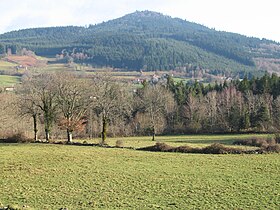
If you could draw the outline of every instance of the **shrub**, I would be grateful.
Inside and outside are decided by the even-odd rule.
[[[266,146],[265,146],[261,148],[262,153],[263,152],[272,153],[276,152],[274,153],[280,153],[280,145],[278,144],[271,144]]]
[[[175,148],[171,146],[170,146],[165,143],[163,143],[157,142],[155,145],[142,148],[137,149],[140,150],[149,151],[160,152],[170,152]]]
[[[277,144],[276,139],[273,137],[267,139],[267,143],[270,145],[274,145]]]
[[[213,144],[204,148],[202,153],[207,154],[239,154],[245,152],[242,149],[236,148],[225,147],[224,145],[218,143],[214,143],[216,144]]]
[[[166,144],[166,143],[157,142],[155,146],[156,151],[166,152],[170,152],[170,151],[174,150],[174,147],[171,146]]]
[[[204,148],[193,148],[189,146],[185,146],[173,147],[164,143],[157,143],[153,146],[146,147],[144,148],[140,148],[139,150],[151,151],[158,152],[173,152],[188,153],[192,153],[211,154],[229,154],[227,153],[238,154],[245,153],[242,149],[225,147],[224,145],[220,144],[213,144]]]
[[[245,145],[250,146],[261,147],[266,146],[270,144],[275,144],[275,140],[273,139],[268,139],[262,138],[254,137],[249,139],[243,140],[238,140],[233,143],[233,144],[238,145]]]
[[[12,135],[7,137],[7,138],[2,140],[3,143],[26,143],[31,142],[34,140],[27,138],[22,132],[18,132],[20,133],[12,134]]]
[[[180,146],[175,148],[174,151],[174,152],[189,153],[195,153],[195,148],[193,148],[189,146],[185,146],[187,145],[183,146]]]
[[[274,138],[276,143],[279,144],[280,144],[280,133],[276,133],[275,135],[274,133]]]
[[[268,145],[268,139],[260,138],[253,138],[252,141],[251,146],[261,147],[264,146]]]
[[[121,140],[117,140],[116,143],[116,147],[119,148],[124,148],[124,142]]]
[[[203,151],[204,153],[209,154],[222,154],[227,153],[226,150],[226,149],[222,144],[216,143],[214,144],[213,144],[204,148]]]

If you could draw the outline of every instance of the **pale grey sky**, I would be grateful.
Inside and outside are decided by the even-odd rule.
[[[173,17],[177,17],[201,24],[219,30],[239,33],[244,35],[270,39],[280,42],[280,28],[278,23],[280,20],[280,5],[279,0],[207,0],[74,0],[0,0],[0,33],[2,33],[13,30],[36,27],[76,25],[83,26],[98,23],[119,17],[137,10],[148,10],[160,12]]]

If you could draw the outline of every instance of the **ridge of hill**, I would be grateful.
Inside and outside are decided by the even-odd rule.
[[[108,66],[121,69],[154,71],[155,70],[172,70],[189,71],[202,70],[219,73],[227,73],[235,75],[243,75],[247,73],[255,75],[260,74],[265,71],[280,73],[280,44],[273,41],[244,36],[239,34],[219,31],[214,30],[199,24],[149,11],[136,11],[123,17],[87,27],[71,26],[27,29],[10,32],[0,35],[0,54],[6,52],[9,47],[14,54],[19,49],[26,48],[33,51],[38,55],[43,56],[54,56],[59,54],[64,58],[72,58],[77,62],[88,63],[94,66]]]

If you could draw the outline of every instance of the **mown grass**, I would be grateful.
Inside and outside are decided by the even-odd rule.
[[[7,204],[27,205],[36,209],[58,209],[64,207],[71,209],[117,209],[231,209],[279,209],[280,197],[280,158],[279,154],[253,155],[213,155],[145,152],[128,149],[119,149],[64,145],[28,144],[0,144],[0,163],[1,167],[0,180],[0,203]]]
[[[15,76],[1,75],[0,76],[0,86],[13,86],[18,83],[20,82],[20,78],[22,77]]]
[[[107,144],[114,147],[117,140],[121,140],[125,147],[129,147],[138,148],[142,147],[151,146],[158,142],[164,142],[172,146],[177,146],[188,145],[194,147],[204,147],[214,143],[224,144],[228,146],[241,147],[245,148],[244,146],[232,145],[234,141],[238,140],[242,140],[254,137],[254,136],[259,138],[264,137],[268,137],[271,135],[265,134],[241,134],[237,135],[233,134],[226,135],[185,135],[163,136],[156,136],[156,141],[151,141],[152,137],[151,136],[133,137],[126,137],[108,138],[106,141]],[[100,142],[100,138],[95,138],[91,140],[87,140],[88,143],[94,143],[98,144]],[[78,142],[82,142],[85,140],[78,140]]]

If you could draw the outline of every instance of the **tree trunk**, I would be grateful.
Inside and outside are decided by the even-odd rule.
[[[89,136],[91,140],[93,137],[93,113],[91,112],[93,112],[91,108],[90,107],[89,113],[90,117],[89,118]]]
[[[46,141],[48,142],[50,138],[50,134],[48,129],[45,129],[45,133]]]
[[[103,117],[103,122],[102,131],[101,136],[102,134],[102,142],[101,143],[102,145],[105,144],[106,139],[107,135],[107,130],[108,124],[106,119],[104,118]]]
[[[153,126],[152,129],[152,141],[155,141],[155,134],[156,136],[155,130],[155,126]]]
[[[37,131],[38,133],[37,124],[37,115],[35,114],[33,115],[33,119],[34,133],[34,141],[37,141],[38,139]]]
[[[46,114],[44,115],[44,119],[45,123],[44,121],[45,125],[45,133],[46,141],[49,142],[50,138],[50,131],[51,125],[51,121],[48,115]]]
[[[38,140],[38,136],[37,131],[34,131],[34,141],[36,142]]]
[[[72,143],[72,130],[71,132],[68,128],[67,131],[67,141],[68,143]]]

